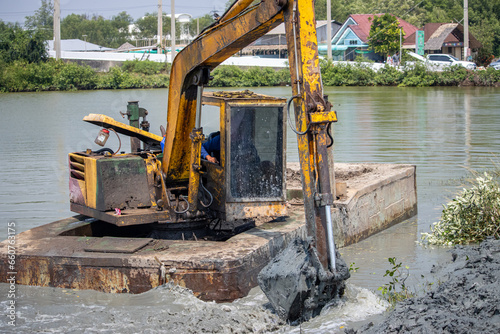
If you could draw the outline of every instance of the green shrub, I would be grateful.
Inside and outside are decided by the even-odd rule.
[[[432,86],[436,83],[437,76],[436,72],[429,71],[425,66],[425,65],[417,63],[417,64],[410,66],[404,67],[403,79],[400,86],[408,86],[419,87]]]
[[[127,72],[122,71],[121,67],[112,67],[108,73],[100,73],[96,82],[96,89],[120,89],[143,88],[164,88],[168,87],[169,81],[169,76],[166,74],[147,75]]]
[[[54,79],[54,85],[60,90],[84,90],[95,89],[97,85],[97,78],[96,73],[90,66],[86,65],[79,65],[75,63],[66,63],[61,68],[59,72]]]
[[[487,68],[486,70],[480,71],[476,71],[472,77],[473,83],[479,86],[494,86],[499,84],[500,82],[500,70],[496,70],[493,68]]]
[[[243,72],[243,85],[248,87],[271,86],[275,86],[279,84],[278,77],[275,70],[265,67],[253,67]]]
[[[130,88],[159,88],[168,87],[170,64],[135,60],[125,62],[122,67],[112,67],[108,73],[97,73],[87,65],[79,65],[58,60],[50,59],[46,62],[30,63],[25,60],[7,62],[0,60],[0,91],[7,92],[56,90],[115,89]],[[320,66],[324,86],[369,86],[373,85],[394,86],[430,86],[437,85],[456,86],[465,83],[481,86],[500,86],[500,72],[491,68],[483,71],[468,71],[460,67],[453,67],[441,72],[435,72],[429,71],[421,64],[401,69],[386,65],[377,72],[368,65],[359,61],[344,63],[335,63],[321,58]],[[287,85],[291,84],[289,68],[277,70],[269,68],[255,67],[244,70],[236,66],[220,66],[212,72],[213,79],[208,84],[212,87],[249,87]]]
[[[446,68],[441,72],[437,73],[436,85],[443,86],[458,86],[466,79],[468,75],[468,71],[464,67],[460,66],[452,66]]]
[[[221,66],[215,69],[212,73],[213,79],[209,82],[209,86],[214,87],[239,87],[243,86],[243,70],[239,67],[232,65],[227,66]]]
[[[392,307],[395,307],[396,303],[403,300],[413,297],[414,294],[410,292],[408,288],[405,283],[410,275],[408,266],[403,267],[402,262],[397,263],[396,257],[391,257],[393,258],[388,258],[388,261],[393,268],[386,270],[384,277],[390,278],[389,282],[378,288],[379,291],[381,291],[383,297],[390,303]]]
[[[13,62],[4,68],[2,77],[3,91],[15,92],[26,91],[32,91],[53,90],[53,80],[56,69],[53,62],[28,63],[27,61],[22,60]]]
[[[396,86],[401,83],[404,76],[403,72],[397,69],[396,67],[387,64],[379,70],[375,75],[374,79],[377,85],[388,86]]]
[[[375,71],[368,66],[359,62],[347,63],[334,63],[329,60],[321,60],[320,65],[323,82],[325,86],[356,86],[354,85],[362,86],[375,85]]]
[[[451,202],[447,204],[442,212],[441,220],[435,224],[431,229],[431,233],[422,233],[422,239],[430,244],[447,245],[477,243],[482,241],[489,236],[500,238],[500,184],[489,174],[485,172],[483,177],[477,177],[474,182],[471,188],[465,189],[458,195]]]
[[[125,61],[122,66],[122,71],[125,72],[142,74],[146,75],[150,75],[162,73],[169,73],[171,67],[170,63],[162,62],[156,62],[148,60],[143,60],[143,61],[135,59],[130,61]]]

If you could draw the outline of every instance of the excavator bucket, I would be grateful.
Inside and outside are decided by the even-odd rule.
[[[297,321],[305,321],[319,314],[324,306],[334,304],[343,296],[345,288],[345,282],[350,276],[346,263],[341,259],[340,254],[336,251],[336,269],[333,273],[325,269],[319,260],[317,251],[312,245],[311,240],[295,239],[265,267],[258,275],[258,281],[261,288],[269,300],[274,309],[281,318],[292,322]]]

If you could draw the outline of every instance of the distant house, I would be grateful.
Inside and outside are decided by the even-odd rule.
[[[424,51],[427,53],[441,53],[453,55],[459,59],[463,60],[464,36],[464,29],[462,25],[458,23],[428,23],[423,27],[424,35]],[[469,46],[472,50],[473,53],[483,46],[481,44],[469,31]],[[416,32],[406,38],[405,48],[411,49],[415,49],[415,40]]]
[[[380,62],[384,61],[384,56],[374,53],[374,51],[368,49],[368,42],[370,29],[372,24],[372,20],[375,15],[380,16],[385,14],[351,14],[337,32],[332,39],[333,60],[354,60],[360,53],[369,59]],[[405,37],[414,34],[417,28],[411,24],[401,19],[396,17],[399,21],[399,25],[402,29]]]
[[[176,40],[178,40],[178,42],[182,44],[186,44],[190,42],[193,38],[193,33],[196,34],[196,32],[190,32],[189,27],[189,23],[190,23],[192,19],[192,15],[191,14],[183,13],[178,13],[180,14],[175,14],[175,18],[176,24],[179,24],[180,28],[180,36],[176,36]],[[171,17],[171,14],[167,14],[166,17]],[[171,38],[169,34],[168,38]]]
[[[80,52],[88,52],[93,51],[91,52],[108,51],[113,50],[113,49],[105,47],[78,39],[68,39],[64,40],[61,40],[61,51]],[[48,40],[47,43],[48,47],[48,51],[54,51],[54,40]]]
[[[247,55],[257,55],[261,57],[278,58],[287,58],[287,48],[285,27],[283,23],[263,36],[250,45],[243,49],[241,53]],[[328,25],[326,20],[320,20],[316,22],[317,37],[318,43],[326,43],[327,39],[327,27]],[[341,24],[333,20],[331,22],[331,33],[332,37],[340,28]]]

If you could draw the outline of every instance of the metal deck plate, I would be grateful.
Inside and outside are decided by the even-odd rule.
[[[154,239],[148,238],[142,238],[140,239],[134,238],[102,237],[104,238],[96,238],[92,245],[84,249],[84,251],[89,252],[116,253],[126,253],[130,254],[135,252],[150,243]]]

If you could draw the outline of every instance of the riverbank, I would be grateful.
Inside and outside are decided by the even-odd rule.
[[[371,323],[357,330],[352,329],[346,330],[346,333],[460,333],[468,334],[500,332],[500,271],[500,240],[488,239],[479,246],[457,246],[451,253],[452,261],[444,266],[432,268],[434,272],[440,272],[443,276],[442,282],[436,282],[435,287],[423,296],[408,299],[397,304],[394,310],[381,322],[375,325]]]
[[[126,61],[120,66],[112,67],[108,72],[99,72],[88,65],[51,59],[46,62],[38,63],[30,63],[18,61],[7,64],[0,64],[0,92],[62,91],[85,90],[151,88],[168,88],[169,82],[170,64],[150,61]],[[469,71],[461,67],[451,67],[440,72],[431,71],[422,65],[415,65],[398,68],[387,65],[377,70],[365,63],[360,62],[344,63],[333,63],[321,59],[321,73],[324,86],[391,86],[414,87],[439,86],[473,86],[500,87],[500,71],[490,68],[486,70]],[[249,87],[272,86],[290,86],[290,80],[289,69],[276,69],[265,67],[251,67],[247,69],[233,65],[218,66],[212,73],[213,78],[209,83],[208,87]]]

